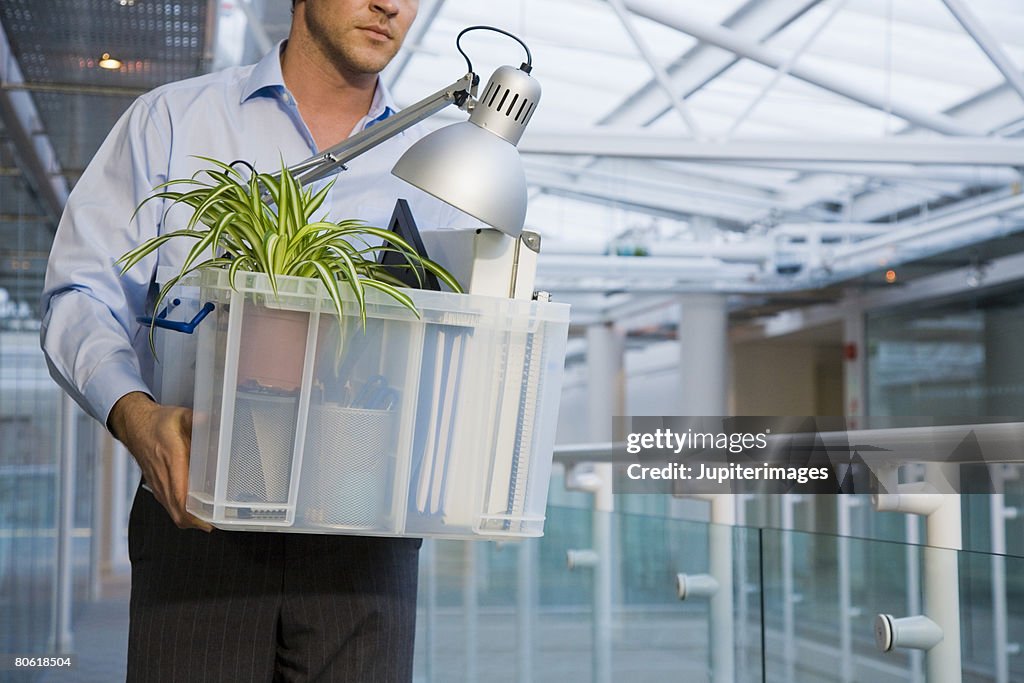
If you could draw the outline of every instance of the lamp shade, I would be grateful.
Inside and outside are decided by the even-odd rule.
[[[400,178],[510,236],[518,237],[523,229],[527,205],[527,188],[525,174],[516,147],[505,139],[471,121],[465,121],[447,126],[430,133],[408,149],[394,166],[392,173]]]

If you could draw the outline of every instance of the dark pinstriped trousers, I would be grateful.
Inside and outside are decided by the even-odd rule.
[[[127,681],[183,683],[193,681],[230,683],[296,681],[408,682],[412,677],[419,539],[357,537],[353,536],[179,530],[149,491],[138,489],[129,522],[129,551],[132,567]]]

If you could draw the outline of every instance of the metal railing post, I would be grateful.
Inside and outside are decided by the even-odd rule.
[[[794,506],[803,501],[802,495],[788,494],[781,497],[781,526],[783,530],[781,549],[783,603],[783,656],[785,676],[786,681],[796,681],[796,662],[797,658],[795,624],[795,605],[802,597],[796,592],[794,578],[794,561],[793,552]]]
[[[686,494],[679,496],[709,501],[710,505],[708,532],[708,563],[707,576],[714,580],[717,587],[708,593],[709,601],[709,638],[711,678],[712,683],[733,683],[736,679],[736,647],[735,642],[736,620],[734,614],[734,569],[733,542],[737,517],[737,503],[743,499],[736,494]],[[746,589],[741,584],[741,591]]]
[[[1007,551],[1006,540],[1006,521],[1018,517],[1018,508],[1006,506],[1003,487],[1007,478],[1006,466],[996,464],[993,477],[997,492],[990,495],[990,518],[992,579],[991,583],[993,619],[995,683],[1009,683],[1009,653],[1019,651],[1019,644],[1008,642],[1008,618],[1005,555]]]
[[[567,489],[593,493],[592,530],[592,543],[590,549],[572,549],[567,552],[568,568],[590,567],[593,571],[592,612],[592,680],[596,683],[611,683],[612,615],[612,512],[613,503],[611,463],[579,463],[570,468],[566,476],[565,485]]]
[[[919,519],[914,515],[907,515],[905,522],[905,539],[907,543],[905,548],[907,611],[908,614],[920,614],[922,610],[921,589],[921,569],[919,560],[920,538]],[[912,650],[908,652],[910,663],[910,683],[924,683],[924,653],[918,650]]]
[[[929,463],[924,465],[925,479],[923,483],[894,485],[890,479],[889,490],[896,493],[880,493],[875,496],[875,507],[880,511],[894,511],[923,516],[925,523],[922,581],[924,594],[924,614],[894,620],[891,615],[879,614],[875,621],[876,641],[883,652],[902,646],[925,651],[925,670],[927,683],[958,683],[962,680],[958,553],[962,546],[962,523],[961,496],[957,493],[937,493],[959,485],[959,465]],[[914,638],[901,644],[900,629],[917,629],[921,621],[930,622],[928,638]]]
[[[77,409],[72,399],[67,394],[61,393],[61,429],[60,450],[56,492],[56,551],[53,632],[53,652],[60,654],[71,653],[73,645],[73,636],[71,628],[71,620],[73,596],[72,553],[72,535],[74,523],[75,469],[75,455],[77,440]]]
[[[861,504],[862,500],[851,494],[841,494],[836,496],[837,502],[837,555],[839,594],[840,667],[840,682],[845,683],[856,683],[855,674],[853,646],[853,619],[860,615],[860,609],[853,606],[852,589],[852,576],[850,544],[853,533],[852,510]]]
[[[594,683],[612,683],[612,592],[613,588],[612,565],[612,513],[614,508],[612,493],[612,464],[602,463],[594,466],[601,480],[600,488],[594,493],[593,530],[593,548],[597,554],[597,562],[594,568]]]
[[[957,494],[943,494],[937,510],[925,516],[926,540],[923,574],[925,613],[943,629],[943,640],[925,654],[926,680],[930,683],[959,683],[962,679],[961,654],[958,552],[962,547],[961,495]],[[946,481],[942,474],[954,477],[951,481],[958,484],[957,467],[928,464],[926,468],[926,482],[936,479],[936,484]]]

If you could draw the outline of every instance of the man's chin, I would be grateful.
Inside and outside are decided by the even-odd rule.
[[[359,73],[368,74],[378,74],[389,64],[395,53],[390,51],[372,50],[365,50],[351,56],[349,63],[351,68]]]

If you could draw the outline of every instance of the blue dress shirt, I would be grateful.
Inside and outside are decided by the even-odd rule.
[[[192,243],[188,240],[172,241],[123,275],[115,262],[122,254],[161,232],[183,228],[188,218],[187,207],[177,206],[165,216],[166,204],[151,200],[132,218],[133,210],[160,184],[170,179],[185,178],[210,165],[193,155],[201,155],[227,162],[242,159],[269,173],[306,159],[318,150],[292,96],[284,84],[279,57],[283,42],[256,65],[237,67],[159,87],[137,99],[119,119],[70,195],[50,253],[43,296],[41,343],[53,378],[91,415],[104,424],[115,401],[132,391],[150,392],[152,360],[148,345],[148,327],[137,324],[136,317],[144,314],[148,291],[158,266],[177,266]],[[398,197],[407,198],[422,229],[475,227],[474,220],[390,174],[390,170],[404,151],[428,131],[416,125],[346,165],[321,210],[333,219],[357,218],[385,228]],[[379,81],[369,112],[353,129],[358,132],[394,112],[390,95]]]

